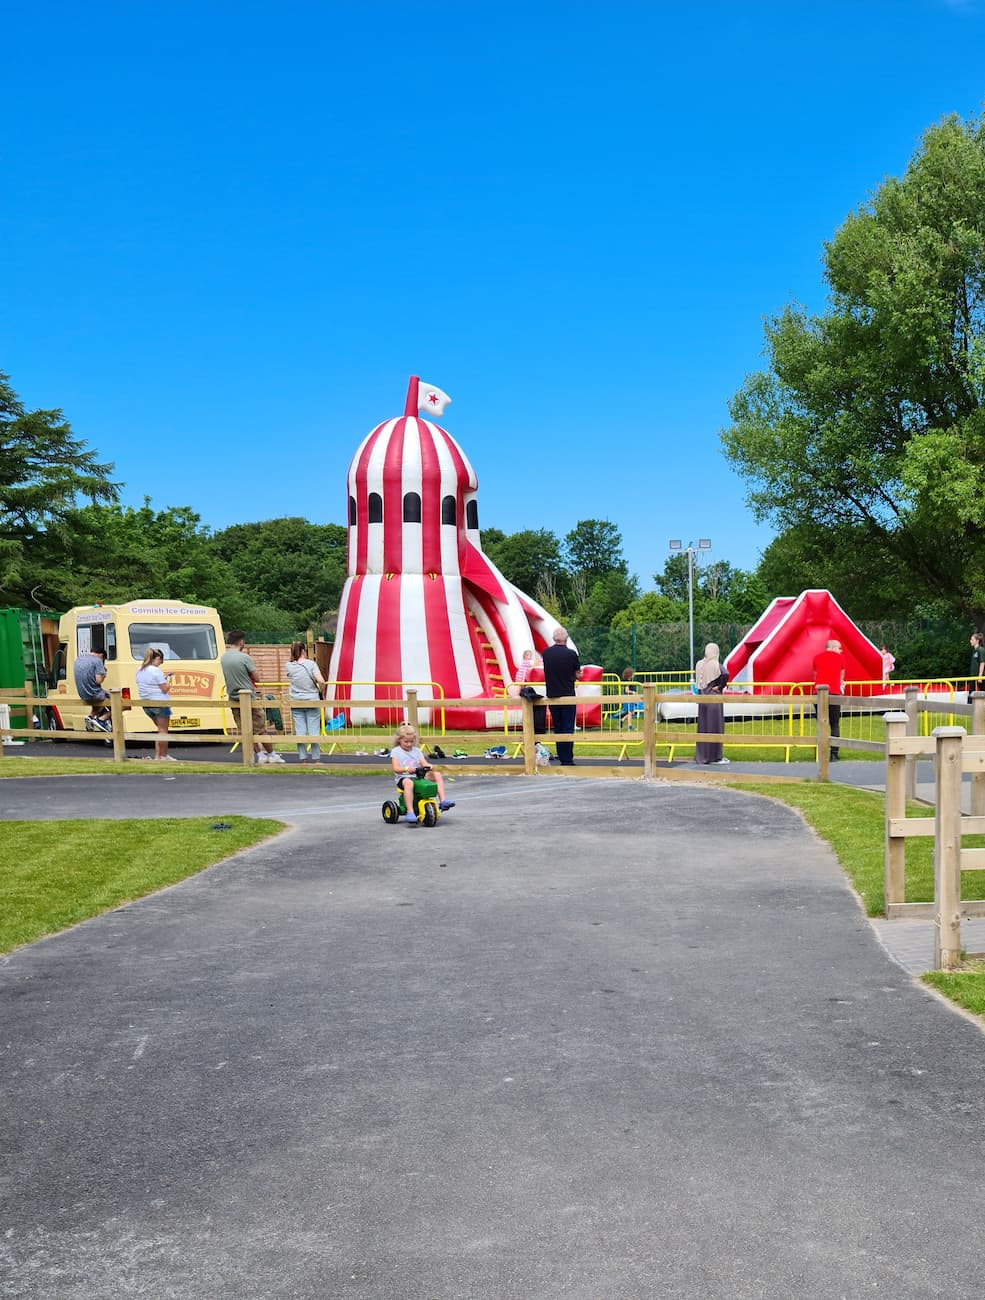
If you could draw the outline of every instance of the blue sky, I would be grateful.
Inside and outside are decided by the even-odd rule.
[[[116,468],[127,504],[191,505],[211,527],[296,513],[316,522],[344,522],[346,466],[366,431],[400,412],[412,372],[453,395],[443,421],[477,468],[481,525],[568,531],[580,518],[609,518],[621,529],[627,561],[646,587],[666,561],[668,538],[712,538],[714,557],[751,569],[772,532],[755,524],[718,446],[729,398],[761,362],[762,320],[791,300],[822,309],[821,244],[887,175],[901,173],[927,127],[946,114],[977,115],[985,100],[985,0],[895,0],[674,3],[306,3],[44,3],[6,6],[0,224],[0,367],[29,407],[62,406],[76,433]]]

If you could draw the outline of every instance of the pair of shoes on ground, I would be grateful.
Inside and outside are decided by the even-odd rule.
[[[179,760],[170,755],[166,755],[164,756],[155,756],[154,761],[167,762],[175,762]]]
[[[439,759],[445,759],[447,756],[443,750],[438,745],[434,745],[429,750],[428,757]]]
[[[506,756],[506,745],[499,745],[488,748],[484,753],[483,757],[491,759],[500,759]]]
[[[453,756],[456,759],[464,759],[468,757],[467,752],[461,749],[455,749]]]
[[[276,752],[267,753],[261,750],[255,757],[255,762],[259,765],[272,765],[285,764],[285,760],[281,755]]]

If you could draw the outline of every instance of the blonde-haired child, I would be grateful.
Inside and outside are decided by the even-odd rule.
[[[419,820],[414,809],[413,784],[417,768],[425,768],[427,779],[433,780],[437,787],[440,811],[446,811],[455,806],[454,801],[446,800],[442,774],[432,767],[418,746],[416,730],[410,723],[402,723],[397,728],[391,755],[392,767],[396,777],[397,788],[402,790],[407,811],[405,820],[412,825]]]

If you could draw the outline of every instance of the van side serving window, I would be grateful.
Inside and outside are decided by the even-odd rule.
[[[98,623],[77,627],[77,653],[81,655],[94,651],[106,652],[107,661],[115,661],[117,657],[116,631],[114,623]]]
[[[218,657],[215,630],[211,624],[159,623],[132,623],[129,628],[130,650],[133,659],[141,662],[147,649],[153,647],[161,650],[166,660],[214,660]]]

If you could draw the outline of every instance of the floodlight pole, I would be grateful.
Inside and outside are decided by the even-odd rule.
[[[711,540],[706,538],[699,538],[696,548],[693,542],[689,542],[688,547],[683,549],[681,539],[674,539],[669,542],[669,550],[674,551],[685,550],[688,558],[688,589],[690,661],[688,666],[689,672],[693,672],[695,663],[694,626],[693,593],[694,557],[698,550],[711,550]]]

